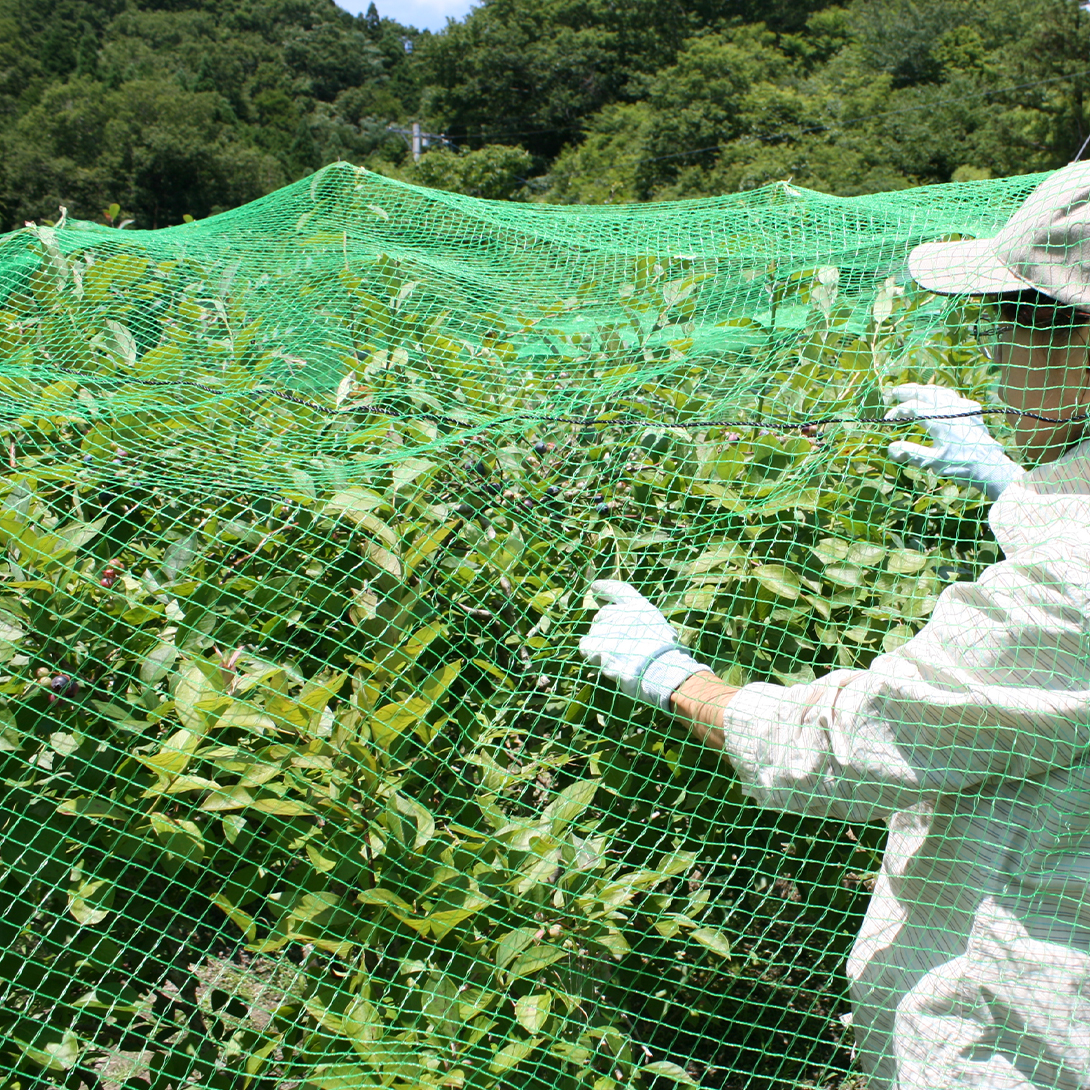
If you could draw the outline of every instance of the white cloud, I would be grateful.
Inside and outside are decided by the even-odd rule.
[[[471,0],[376,0],[376,6],[380,16],[391,18],[406,26],[413,26],[421,30],[439,31],[446,26],[447,18],[463,19],[474,5]],[[370,0],[337,0],[338,6],[354,14],[360,14],[367,10]]]

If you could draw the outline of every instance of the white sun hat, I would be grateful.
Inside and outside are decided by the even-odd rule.
[[[994,238],[952,242],[926,243],[913,248],[909,258],[909,273],[922,288],[941,294],[993,295],[1034,289],[1069,306],[1090,310],[1090,162],[1075,162],[1053,173],[1035,189]]]

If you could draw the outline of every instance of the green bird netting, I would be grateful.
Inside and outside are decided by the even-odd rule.
[[[1082,1086],[1090,1071],[1086,998],[1090,911],[1086,892],[1090,782],[1070,754],[1084,747],[1088,620],[1072,603],[1083,533],[1019,569],[1029,588],[977,583],[1009,551],[982,491],[888,456],[889,441],[923,436],[919,422],[883,422],[890,389],[909,382],[947,387],[985,406],[987,428],[1012,450],[1013,422],[997,409],[994,315],[972,297],[933,296],[910,280],[906,256],[921,241],[993,236],[1041,178],[1025,177],[840,199],[781,184],[712,200],[589,208],[504,204],[413,188],[339,162],[260,201],[205,221],[144,233],[63,220],[0,238],[0,652],[0,1063],[6,1087],[608,1090],[683,1087],[908,1087],[968,1085],[994,1087]],[[589,589],[597,578],[626,581],[660,609],[685,649],[732,687],[754,726],[749,752],[699,741],[686,718],[627,695],[579,652],[601,603]],[[859,694],[881,663],[924,690],[920,710],[898,689]],[[980,634],[1003,623],[1030,634],[1009,663]],[[944,637],[909,655],[941,596],[950,602]],[[1033,692],[1071,729],[1061,739]],[[1003,524],[1027,534],[1027,506]],[[883,751],[878,720],[901,730]],[[1046,620],[1064,631],[1049,651]]]

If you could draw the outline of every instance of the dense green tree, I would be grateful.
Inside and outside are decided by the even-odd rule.
[[[653,81],[648,99],[654,111],[646,142],[647,156],[638,171],[640,193],[647,194],[687,166],[701,163],[719,145],[755,131],[767,130],[772,140],[783,127],[815,122],[817,113],[811,100],[795,92],[788,81],[793,63],[776,44],[775,36],[759,24],[694,38],[675,63],[660,73]],[[763,116],[777,112],[769,99],[779,98],[783,117]],[[769,107],[763,111],[755,99]]]
[[[551,157],[580,130],[582,118],[612,101],[642,98],[647,80],[658,68],[671,61],[692,26],[680,0],[631,0],[623,5],[601,0],[488,0],[461,22],[426,40],[423,59],[426,79],[425,108],[435,124],[459,140],[521,142],[539,157]]]
[[[621,5],[611,0],[485,0],[464,19],[424,42],[425,107],[434,123],[461,141],[509,140],[522,143],[541,159],[551,158],[580,131],[587,115],[611,103],[641,100],[657,73],[673,64],[688,38],[695,34],[761,19],[774,36],[800,28],[813,11],[829,6],[827,0],[697,0],[629,0]]]
[[[449,190],[483,198],[514,200],[523,198],[526,175],[533,159],[524,148],[507,145],[487,145],[478,149],[458,152],[440,148],[428,152],[406,172],[407,177],[416,183],[433,188]]]
[[[420,90],[409,48],[421,35],[388,19],[355,18],[326,0],[0,0],[0,146],[5,160],[0,206],[4,227],[28,216],[56,216],[58,202],[70,205],[73,214],[90,215],[112,201],[122,202],[140,225],[174,223],[184,214],[200,215],[247,200],[336,158],[363,159],[380,152],[388,159],[405,156],[403,146],[386,128],[415,114]]]
[[[584,139],[565,148],[537,187],[539,196],[550,200],[669,199],[745,189],[781,179],[792,179],[796,184],[847,195],[950,179],[1012,174],[1063,165],[1078,151],[1088,131],[1084,98],[1086,57],[1090,54],[1090,16],[1073,0],[1000,0],[986,7],[926,0],[857,0],[850,8],[819,10],[798,34],[775,33],[762,24],[736,25],[690,37],[675,59],[652,78],[640,109],[606,107],[586,120]]]
[[[370,38],[377,39],[381,34],[381,20],[376,6],[373,0],[368,7],[363,19],[365,31]]]
[[[547,187],[539,194],[546,200],[562,203],[622,203],[639,199],[645,195],[638,188],[637,177],[640,167],[648,156],[647,146],[654,115],[647,102],[610,104],[589,119],[586,137],[579,143],[565,148],[555,161],[544,181]]]
[[[845,195],[918,184],[1044,169],[1069,161],[1090,133],[1086,96],[1090,17],[1077,0],[849,0],[633,0],[484,0],[465,18],[432,35],[383,16],[376,4],[354,17],[327,0],[0,0],[0,228],[33,216],[54,217],[61,202],[85,216],[116,200],[144,226],[228,207],[340,158],[420,183],[493,196],[586,202],[672,199],[738,190],[780,180]],[[432,152],[413,165],[400,130],[414,121],[451,138],[460,152]]]
[[[382,76],[383,54],[362,30],[347,31],[328,22],[308,28],[293,29],[284,38],[284,58],[289,68],[313,97],[323,101],[332,101],[339,92]]]
[[[979,21],[982,6],[970,0],[859,0],[852,5],[850,19],[854,38],[870,69],[892,75],[895,87],[940,80],[942,72],[942,63],[934,48],[952,30],[973,25]]]
[[[133,80],[116,89],[78,77],[48,89],[40,102],[21,119],[8,142],[6,179],[16,221],[39,216],[55,219],[62,204],[75,216],[92,219],[114,200],[135,217],[136,226],[152,228],[180,222],[185,214],[201,217],[255,198],[287,180],[277,159],[235,139],[228,119],[223,116],[221,97],[209,92],[187,92],[159,81]]]

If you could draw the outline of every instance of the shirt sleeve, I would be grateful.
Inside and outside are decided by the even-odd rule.
[[[837,670],[812,683],[785,687],[756,682],[741,689],[724,711],[724,747],[740,777],[742,789],[764,806],[859,821],[882,820],[939,793],[965,791],[992,777],[1023,778],[1073,764],[1090,751],[1090,495],[1035,491],[1031,473],[1023,484],[1011,485],[992,507],[990,522],[1006,558],[985,571],[977,582],[952,584],[942,592],[929,623],[908,643],[875,659],[868,670]]]

